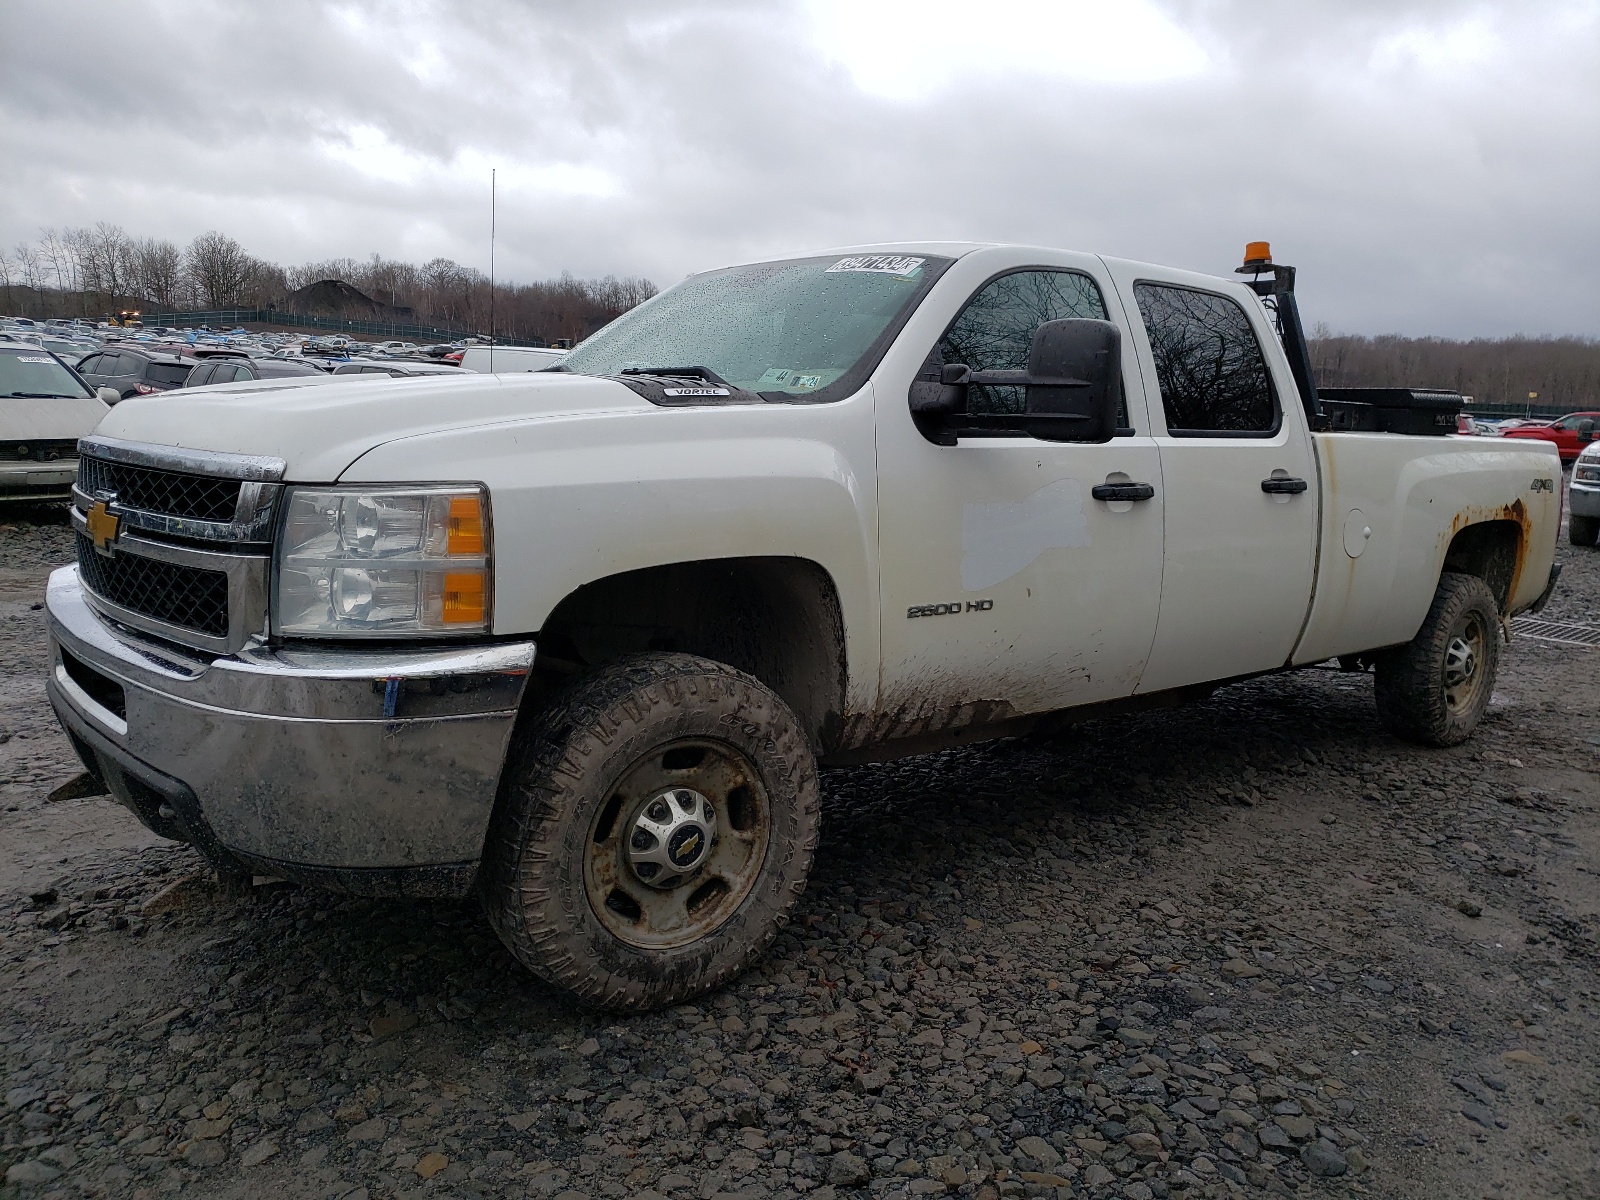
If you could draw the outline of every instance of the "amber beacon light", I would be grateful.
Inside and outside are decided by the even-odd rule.
[[[1265,241],[1253,241],[1247,243],[1244,256],[1243,270],[1256,270],[1265,271],[1271,267],[1271,255],[1270,244]]]

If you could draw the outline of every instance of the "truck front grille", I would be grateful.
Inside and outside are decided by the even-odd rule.
[[[176,564],[127,553],[117,553],[109,558],[98,553],[88,538],[79,533],[76,538],[80,578],[89,591],[117,606],[146,617],[215,638],[226,637],[229,627],[228,576],[221,572]]]
[[[233,522],[238,505],[241,483],[238,479],[208,477],[86,456],[79,459],[78,488],[89,496],[114,494],[120,506],[173,517],[220,522]]]

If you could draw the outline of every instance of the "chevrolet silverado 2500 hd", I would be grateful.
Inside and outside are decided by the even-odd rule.
[[[261,873],[368,894],[462,895],[476,888],[504,942],[530,970],[602,1007],[668,1004],[728,980],[768,944],[804,886],[818,833],[818,764],[891,757],[1204,694],[1222,683],[1328,660],[1374,671],[1378,718],[1399,736],[1435,746],[1466,739],[1489,701],[1502,623],[1548,595],[1560,506],[1560,464],[1551,444],[1453,436],[1459,396],[1394,390],[1318,396],[1287,269],[1256,243],[1240,280],[1034,247],[931,243],[858,248],[702,272],[618,319],[543,373],[385,380],[129,399],[84,440],[72,514],[79,560],[50,579],[51,700],[91,774],[157,833],[190,841],[224,872]]]

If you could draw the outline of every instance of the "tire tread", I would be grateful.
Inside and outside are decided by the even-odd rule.
[[[1485,662],[1481,669],[1488,673],[1488,689],[1492,690],[1498,655],[1498,606],[1486,583],[1477,576],[1444,571],[1424,622],[1411,642],[1380,657],[1376,667],[1375,697],[1379,721],[1392,733],[1405,740],[1436,747],[1456,746],[1469,738],[1488,703],[1487,692],[1475,713],[1465,720],[1451,717],[1444,696],[1441,671],[1451,629],[1458,614],[1472,604],[1486,609],[1489,629]]]
[[[751,676],[722,663],[684,653],[653,653],[621,659],[581,678],[559,695],[517,736],[507,762],[505,787],[489,827],[479,890],[492,927],[514,956],[536,976],[598,1008],[633,1011],[664,1006],[721,986],[742,972],[772,943],[802,892],[818,839],[820,798],[814,761],[798,721],[780,698]],[[580,803],[578,788],[585,780],[581,747],[615,735],[619,727],[612,715],[619,707],[634,721],[642,718],[638,695],[655,687],[670,704],[682,705],[709,683],[709,691],[725,688],[771,710],[778,753],[796,768],[798,838],[781,845],[775,835],[768,853],[785,853],[778,872],[787,880],[769,917],[747,935],[742,946],[690,980],[679,974],[653,986],[606,970],[576,950],[572,929],[563,929],[558,918],[561,898],[552,875],[558,866],[553,848],[568,810]]]

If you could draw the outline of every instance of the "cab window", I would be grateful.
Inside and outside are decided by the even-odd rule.
[[[1148,336],[1169,434],[1176,436],[1272,436],[1279,427],[1279,412],[1265,358],[1245,311],[1231,298],[1177,285],[1136,282],[1133,291]]]

